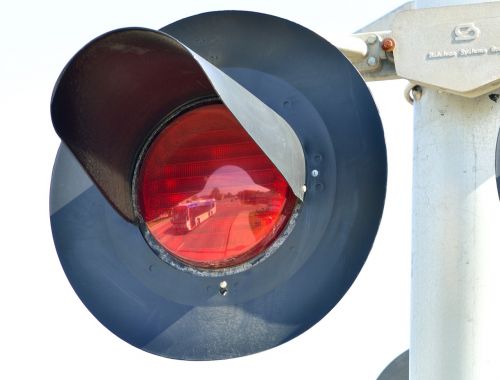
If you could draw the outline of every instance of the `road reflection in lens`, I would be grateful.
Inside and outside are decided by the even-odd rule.
[[[138,193],[141,213],[151,234],[169,253],[188,264],[203,268],[219,268],[237,265],[259,255],[282,231],[293,211],[296,199],[283,176],[241,126],[225,106],[217,104],[197,108],[174,119],[156,138],[146,154],[140,170]]]

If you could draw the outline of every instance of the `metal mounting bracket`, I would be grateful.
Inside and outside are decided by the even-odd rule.
[[[361,59],[351,60],[366,81],[386,80],[402,78],[407,79],[416,84],[467,97],[476,97],[490,92],[500,86],[500,1],[475,4],[419,9],[415,9],[413,2],[407,3],[358,31],[352,36],[362,41],[367,45],[366,53]]]

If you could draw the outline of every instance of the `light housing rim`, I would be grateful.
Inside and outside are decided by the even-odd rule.
[[[235,265],[216,268],[211,268],[194,265],[184,261],[171,252],[158,241],[151,232],[146,223],[140,209],[139,202],[139,192],[140,176],[141,170],[148,152],[154,142],[167,127],[168,129],[168,124],[183,114],[200,107],[216,104],[221,104],[225,106],[220,98],[215,96],[202,99],[197,99],[182,106],[174,110],[170,114],[166,116],[152,129],[150,134],[146,140],[137,156],[132,178],[132,192],[133,206],[136,222],[146,242],[153,251],[156,256],[166,263],[179,270],[200,276],[221,277],[232,275],[248,270],[264,261],[276,252],[293,230],[303,201],[295,197],[296,200],[290,216],[281,229],[281,231],[257,254]]]

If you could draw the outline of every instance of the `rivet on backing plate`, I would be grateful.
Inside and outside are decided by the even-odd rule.
[[[226,296],[228,291],[228,283],[225,281],[221,281],[219,285],[219,291],[222,296]]]

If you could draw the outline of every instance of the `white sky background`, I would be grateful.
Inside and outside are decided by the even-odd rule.
[[[4,3],[0,6],[0,157],[4,166],[0,190],[2,202],[2,232],[0,242],[0,293],[2,304],[0,331],[0,379],[46,378],[57,379],[135,379],[140,378],[257,379],[289,378],[374,380],[387,364],[408,347],[409,337],[412,132],[412,109],[403,98],[404,81],[379,83],[370,85],[385,127],[389,166],[388,194],[383,219],[375,245],[362,272],[346,296],[321,322],[295,340],[269,351],[238,359],[214,362],[184,362],[161,358],[136,349],[113,335],[89,313],[71,288],[59,263],[51,237],[48,204],[51,170],[59,142],[51,124],[49,106],[53,86],[64,65],[83,45],[104,32],[127,26],[142,26],[156,29],[182,18],[207,11],[230,9],[252,10],[276,15],[300,23],[326,38],[349,34],[400,5],[402,1],[351,0],[346,2],[308,1],[179,1],[84,1],[23,1]]]

